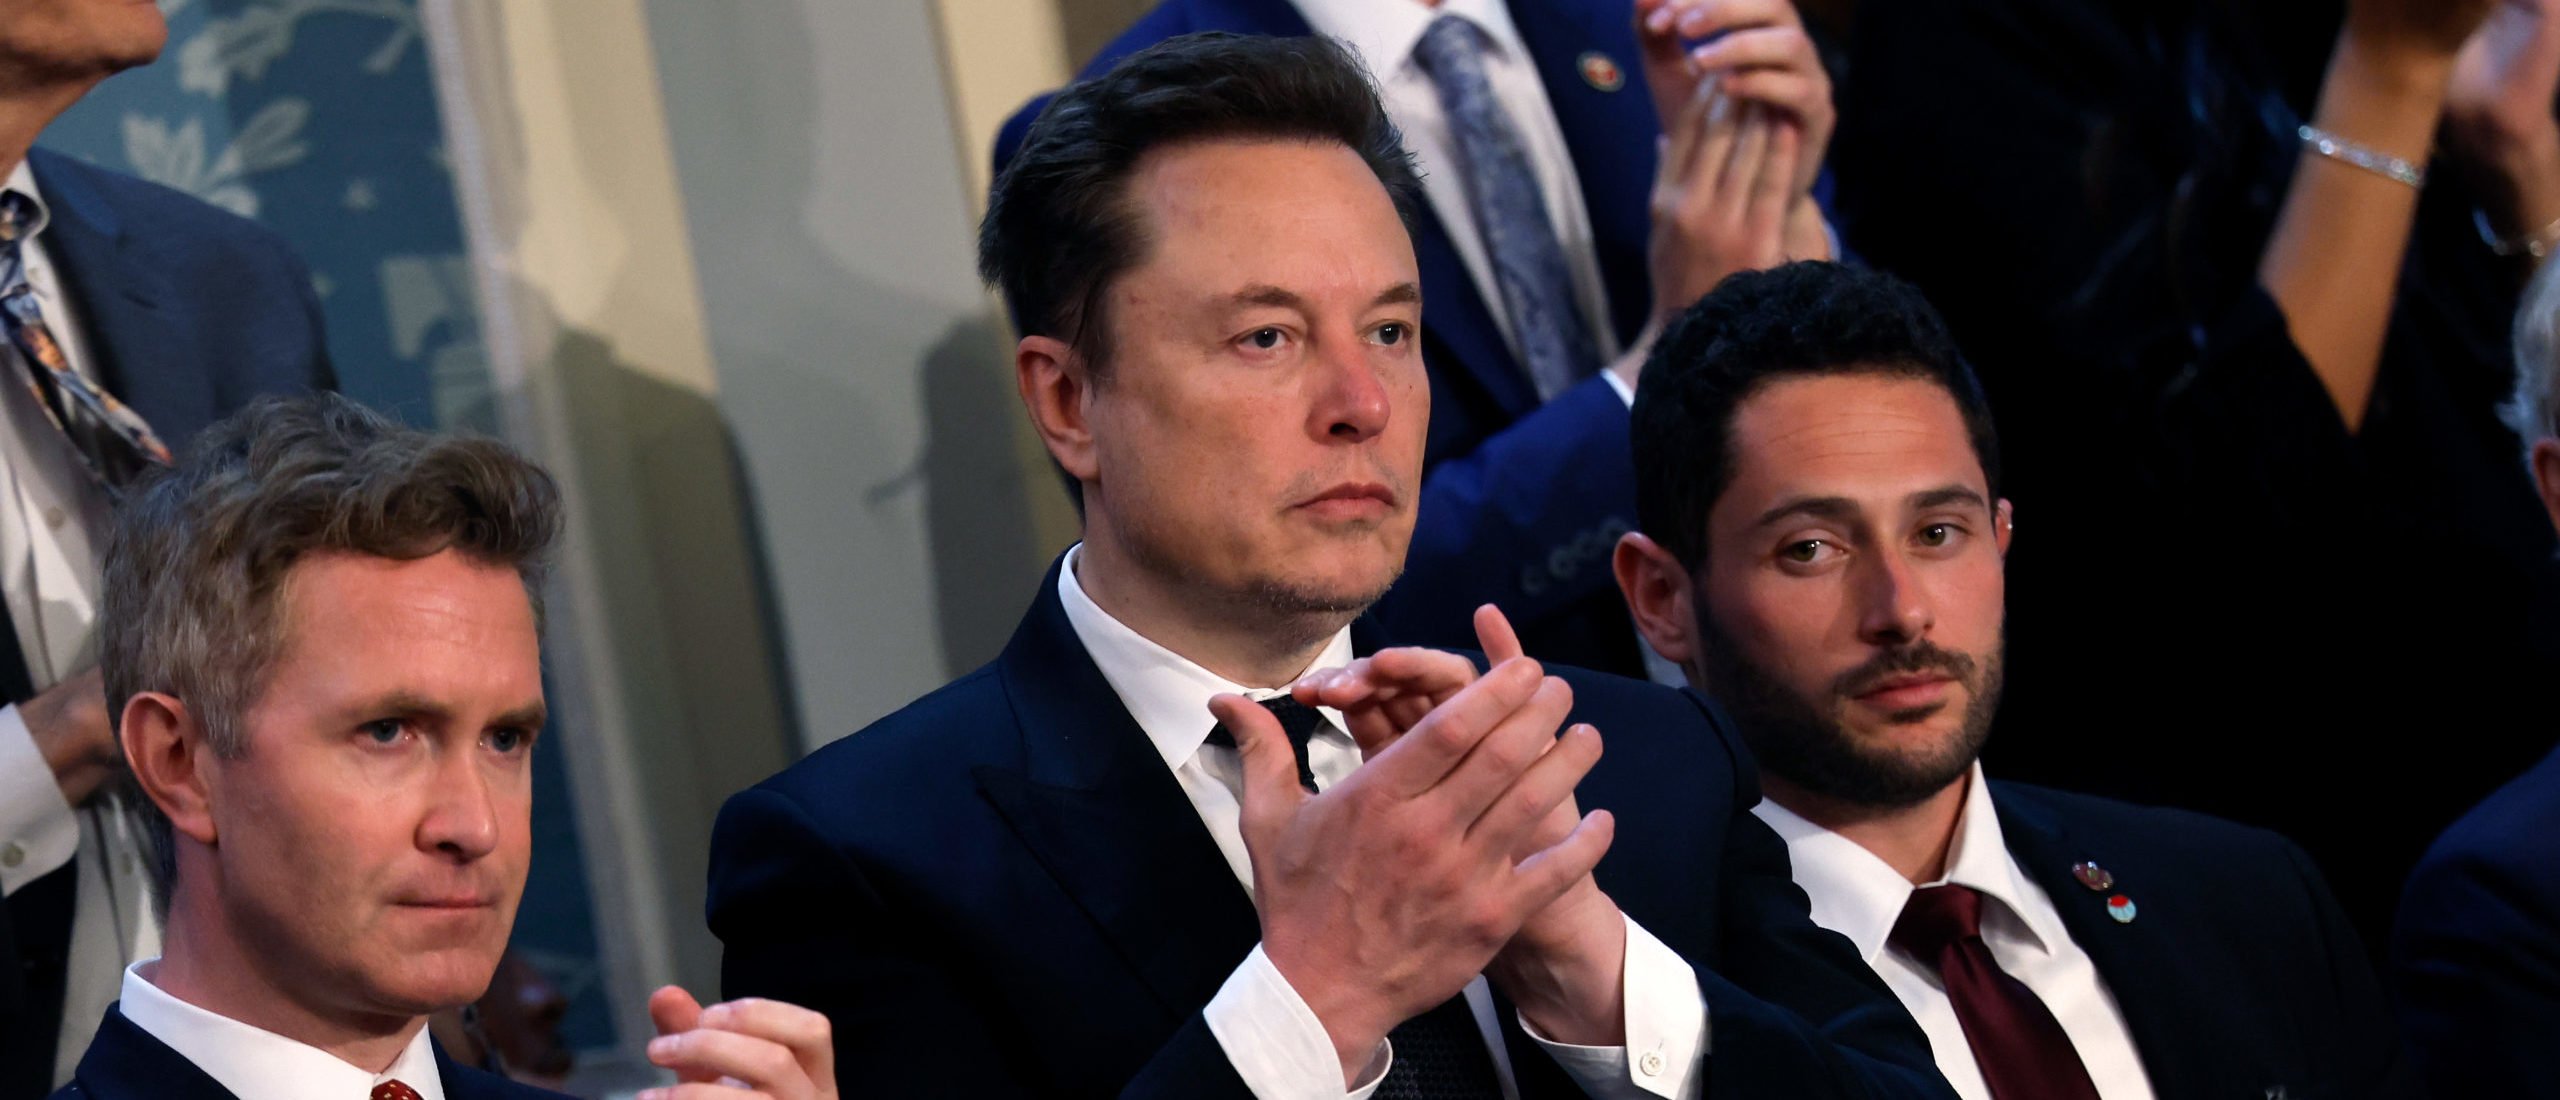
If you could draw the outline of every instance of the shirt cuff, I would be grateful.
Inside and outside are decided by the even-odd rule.
[[[1241,1079],[1259,1100],[1369,1100],[1392,1064],[1391,1044],[1384,1040],[1352,1088],[1344,1089],[1341,1061],[1322,1022],[1257,944],[1203,1010],[1205,1022]]]
[[[19,888],[69,863],[76,853],[79,839],[79,818],[62,794],[52,769],[35,743],[18,705],[0,706],[0,895],[15,893]]]
[[[1604,369],[1600,373],[1610,387],[1631,410],[1635,397],[1635,389],[1616,370]]]
[[[1627,1046],[1597,1047],[1555,1043],[1538,1034],[1523,1017],[1519,1021],[1523,1029],[1594,1100],[1641,1100],[1650,1096],[1670,1100],[1690,1100],[1703,1094],[1703,1066],[1710,1039],[1705,1003],[1692,966],[1630,918],[1626,918],[1626,937],[1623,991]]]

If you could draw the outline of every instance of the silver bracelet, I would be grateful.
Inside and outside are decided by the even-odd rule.
[[[2484,242],[2494,254],[2503,257],[2528,256],[2537,260],[2548,257],[2560,243],[2560,219],[2540,228],[2514,237],[2500,237],[2491,225],[2485,213],[2475,209],[2474,220]]]
[[[2428,172],[2423,165],[2353,142],[2305,123],[2297,131],[2301,140],[2312,152],[2385,177],[2415,189],[2423,189]]]

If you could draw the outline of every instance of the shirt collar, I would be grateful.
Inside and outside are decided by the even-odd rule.
[[[49,208],[36,184],[35,178],[26,159],[22,158],[16,166],[9,172],[5,181],[0,181],[0,190],[15,191],[26,195],[32,202],[35,212],[34,223],[20,240],[30,240],[42,233],[50,221]]]
[[[1222,677],[1147,638],[1103,611],[1083,590],[1075,574],[1082,546],[1069,549],[1060,570],[1058,593],[1071,626],[1094,661],[1169,768],[1179,768],[1198,752],[1216,722],[1207,709],[1208,700],[1219,693],[1235,693],[1258,699],[1280,695],[1278,690],[1246,688]],[[1347,626],[1330,640],[1308,669],[1340,667],[1351,663],[1354,653]],[[1331,727],[1319,735],[1348,737],[1342,715],[1330,708],[1318,708]]]
[[[1886,946],[1892,930],[1915,887],[1884,860],[1848,838],[1812,822],[1766,798],[1752,810],[1787,844],[1794,880],[1808,894],[1813,922],[1848,938],[1871,966]],[[1985,921],[2010,919],[2025,930],[2032,949],[2049,952],[2061,933],[2037,907],[2023,903],[2030,895],[2009,850],[1978,761],[1967,774],[1968,789],[1951,846],[1945,876],[1929,885],[1956,884],[1973,888],[1999,905],[1986,908]]]
[[[374,1074],[309,1045],[220,1015],[188,1003],[158,988],[143,974],[159,961],[155,958],[133,964],[125,971],[118,1010],[126,1019],[172,1049],[236,1096],[273,1100],[342,1100],[369,1095],[376,1085],[395,1078],[410,1086],[425,1100],[444,1100],[444,1091],[428,1031],[423,1024],[385,1073]]]
[[[1407,65],[1424,31],[1442,14],[1468,19],[1486,36],[1490,51],[1502,56],[1521,56],[1525,48],[1503,0],[1443,0],[1436,8],[1416,0],[1295,0],[1297,8],[1315,32],[1342,40],[1356,52],[1377,82],[1389,81]]]

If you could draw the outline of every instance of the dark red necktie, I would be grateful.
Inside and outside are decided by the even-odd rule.
[[[1889,943],[1938,972],[1985,1081],[1994,1100],[2098,1100],[2094,1084],[2059,1022],[2031,990],[1999,968],[1980,934],[1981,895],[1967,886],[1947,885],[1915,889],[1891,933]]]
[[[420,1094],[407,1084],[396,1079],[391,1079],[378,1084],[372,1090],[369,1100],[422,1100]]]

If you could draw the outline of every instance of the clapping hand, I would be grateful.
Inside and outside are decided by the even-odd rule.
[[[834,1055],[830,1023],[821,1013],[778,1001],[749,998],[704,1007],[685,989],[667,985],[651,996],[648,1009],[659,1034],[647,1047],[650,1062],[678,1073],[678,1085],[642,1091],[641,1100],[743,1100],[748,1096],[774,1100],[834,1100],[838,1096],[832,1066]]]

